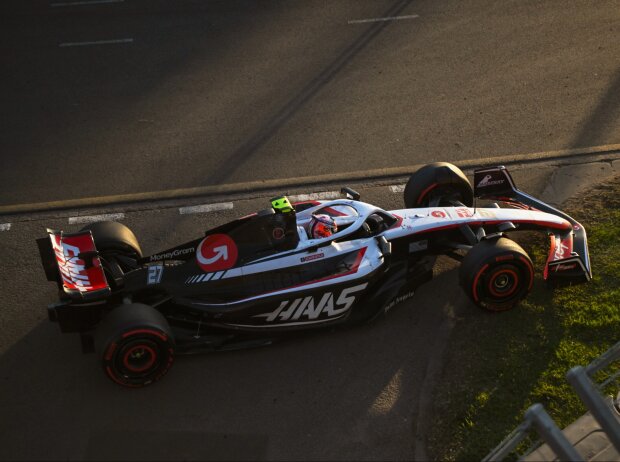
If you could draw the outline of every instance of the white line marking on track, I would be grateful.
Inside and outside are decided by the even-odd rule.
[[[335,191],[324,192],[307,194],[289,196],[289,200],[292,202],[302,202],[306,201],[317,200],[336,199],[341,197],[339,192]]]
[[[58,2],[50,4],[51,7],[56,7],[77,6],[83,6],[101,4],[121,3],[125,0],[84,0],[86,1],[66,2]]]
[[[400,193],[404,192],[405,186],[405,184],[401,184],[403,185],[393,185],[389,186],[390,191],[393,193]]]
[[[9,231],[11,228],[12,224],[10,223],[2,223],[4,224],[0,224],[0,231]]]
[[[132,43],[134,38],[125,38],[121,39],[103,40],[97,41],[75,42],[64,42],[59,44],[59,47],[64,47],[87,46],[98,45],[115,44]]]
[[[357,24],[364,23],[379,22],[399,20],[410,19],[414,19],[419,17],[419,15],[405,15],[401,16],[390,17],[376,18],[364,19],[354,20],[350,20],[346,23],[351,24]]]
[[[187,214],[204,213],[225,210],[229,210],[234,208],[233,202],[225,202],[227,203],[203,204],[204,205],[188,206],[179,208],[179,214]]]
[[[112,214],[107,214],[87,216],[82,216],[70,217],[68,220],[70,224],[75,224],[92,223],[102,221],[116,221],[121,220],[125,217],[124,213],[116,213]]]

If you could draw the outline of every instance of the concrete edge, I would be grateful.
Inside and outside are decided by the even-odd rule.
[[[341,173],[237,183],[128,194],[103,196],[35,203],[29,203],[0,206],[0,216],[85,208],[106,207],[124,204],[133,204],[151,201],[160,201],[196,198],[204,198],[272,191],[282,191],[287,189],[332,184],[348,184],[369,181],[375,182],[393,180],[406,177],[425,164],[415,164],[407,166]],[[534,153],[472,159],[453,162],[460,168],[465,170],[494,165],[532,164],[546,162],[558,162],[577,163],[589,161],[609,161],[620,159],[620,144]]]

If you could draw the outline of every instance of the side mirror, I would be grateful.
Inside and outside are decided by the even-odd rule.
[[[380,249],[384,257],[386,257],[390,256],[392,252],[392,248],[391,243],[384,237],[386,236],[380,236],[376,238]]]
[[[342,187],[340,192],[345,195],[346,198],[353,200],[359,200],[361,196],[360,195],[359,193],[352,189],[348,187]]]

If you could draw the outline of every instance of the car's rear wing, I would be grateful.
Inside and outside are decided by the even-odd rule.
[[[533,209],[552,214],[563,218],[571,224],[573,228],[563,232],[554,231],[550,233],[550,249],[544,272],[544,278],[554,284],[588,282],[592,277],[586,231],[581,224],[565,213],[519,190],[507,169],[503,166],[479,169],[474,171],[474,196],[483,199],[497,200],[525,208]]]
[[[42,263],[48,280],[57,282],[61,290],[73,300],[88,301],[104,298],[110,294],[111,290],[106,279],[91,232],[85,231],[69,234],[48,229],[48,237],[37,240]]]

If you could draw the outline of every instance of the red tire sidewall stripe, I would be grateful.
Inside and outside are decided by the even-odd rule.
[[[438,183],[434,183],[432,184],[424,190],[422,192],[419,197],[417,201],[417,204],[421,204],[425,196],[433,189],[438,186]]]
[[[117,343],[116,342],[112,342],[109,346],[104,356],[104,360],[106,361],[110,361],[113,355],[113,354],[117,347]]]
[[[520,254],[519,259],[524,262],[530,274],[530,279],[528,287],[528,291],[532,289],[533,284],[534,280],[534,272],[532,264],[523,256],[521,255]]]
[[[495,261],[498,262],[512,260],[515,258],[514,255],[510,254],[507,255],[499,256],[495,258]]]
[[[122,334],[122,338],[126,338],[131,335],[140,334],[149,334],[154,335],[161,339],[163,341],[168,343],[168,339],[167,335],[159,331],[154,330],[150,329],[134,329],[136,330],[129,331]]]
[[[473,291],[472,291],[474,299],[477,303],[479,300],[477,286],[479,279],[482,275],[485,270],[489,267],[489,264],[485,264],[478,272],[475,277],[473,283]]]
[[[108,364],[105,368],[106,372],[107,375],[116,383],[124,387],[138,388],[144,386],[139,384],[134,384],[120,380],[117,376],[112,370],[112,369]]]

